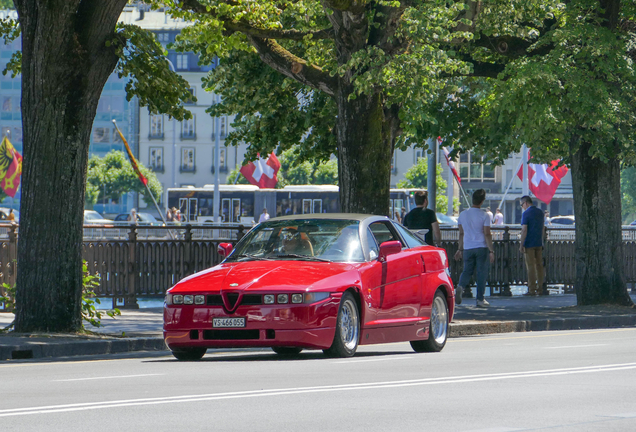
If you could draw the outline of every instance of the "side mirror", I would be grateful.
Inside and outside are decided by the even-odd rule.
[[[231,253],[233,249],[233,245],[229,243],[220,243],[217,248],[218,254],[224,257],[226,257]]]
[[[393,254],[401,252],[402,246],[399,241],[386,241],[380,245],[379,256],[379,261],[385,261],[387,256]]]

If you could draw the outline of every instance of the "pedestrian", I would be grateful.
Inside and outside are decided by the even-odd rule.
[[[456,260],[463,259],[463,269],[456,290],[456,303],[461,305],[463,291],[470,281],[471,277],[475,275],[477,286],[477,299],[476,306],[481,307],[488,307],[489,303],[484,298],[486,281],[490,264],[494,262],[494,252],[490,227],[491,221],[488,216],[481,208],[486,196],[485,189],[478,189],[472,195],[472,207],[462,212],[458,218],[459,236],[459,248],[455,255]]]
[[[486,213],[488,216],[492,225],[493,221],[494,223],[494,216],[492,212],[490,207],[487,207],[486,209]]]
[[[504,223],[504,218],[500,208],[497,208],[496,211],[494,218],[494,225],[503,225]]]
[[[416,207],[409,212],[403,219],[403,225],[412,230],[423,229],[427,229],[428,231],[425,236],[426,243],[430,245],[436,245],[440,243],[441,239],[441,235],[435,211],[427,208],[428,204],[428,193],[425,191],[417,191],[414,196]]]
[[[404,219],[407,213],[406,211],[406,207],[401,207],[400,220],[403,221],[404,221]]]
[[[129,221],[134,224],[136,224],[138,220],[137,214],[135,208],[132,208],[128,217],[128,221]]]
[[[549,211],[547,210],[545,210],[544,215],[544,225],[551,225],[551,220],[549,215]]]
[[[270,219],[270,216],[267,210],[267,208],[264,208],[259,218],[259,223],[260,223],[264,222]]]
[[[174,207],[173,208],[173,217],[175,222],[181,222],[182,218],[182,215],[180,211]]]
[[[400,213],[397,211],[394,212],[394,216],[393,218],[397,223],[401,223],[402,221],[401,216],[400,218]]]
[[[166,221],[169,222],[173,222],[174,220],[172,209],[168,207],[166,214]]]
[[[528,291],[527,295],[532,296],[543,294],[544,270],[542,257],[543,243],[543,237],[545,233],[545,214],[533,204],[533,200],[528,196],[523,196],[520,200],[520,204],[523,210],[521,222],[521,228],[520,251],[524,255],[528,276]]]
[[[10,211],[7,217],[7,220],[14,222],[15,220],[15,214],[13,213],[13,209],[10,209]]]

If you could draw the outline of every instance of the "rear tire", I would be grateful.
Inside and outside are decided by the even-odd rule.
[[[302,350],[302,348],[294,347],[272,347],[272,350],[277,354],[283,356],[289,356],[298,355]]]
[[[180,348],[172,350],[172,353],[175,358],[182,361],[193,361],[200,360],[205,354],[208,349],[196,347],[194,348]]]
[[[358,345],[360,330],[360,316],[354,296],[349,292],[345,292],[342,298],[337,316],[336,329],[333,342],[330,348],[322,351],[329,357],[352,357],[356,352]]]
[[[410,344],[415,352],[440,352],[445,346],[448,337],[449,327],[449,313],[446,299],[441,290],[437,290],[433,299],[429,330],[429,336],[427,340],[411,341]]]

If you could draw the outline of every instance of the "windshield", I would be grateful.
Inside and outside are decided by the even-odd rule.
[[[344,262],[360,262],[364,261],[359,234],[359,222],[350,220],[301,219],[293,220],[273,220],[262,223],[249,232],[238,244],[227,260],[234,261],[257,259],[269,260],[276,259],[305,260]]]
[[[89,211],[91,212],[85,212],[84,219],[87,220],[100,220],[104,218],[98,213],[94,211]]]

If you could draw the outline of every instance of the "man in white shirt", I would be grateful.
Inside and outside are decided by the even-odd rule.
[[[265,222],[266,221],[270,219],[270,215],[268,213],[267,208],[264,208],[262,213],[259,218],[259,223]]]
[[[496,213],[494,217],[494,225],[502,225],[504,224],[504,220],[503,215],[500,208],[496,208]]]
[[[484,299],[485,285],[489,269],[489,264],[494,262],[494,252],[490,228],[492,219],[480,208],[486,197],[485,189],[479,189],[474,192],[472,198],[473,206],[462,212],[458,218],[459,234],[459,248],[455,255],[456,260],[463,259],[463,270],[456,289],[456,303],[461,305],[463,292],[474,273],[477,285],[477,307],[486,307],[490,304]]]

